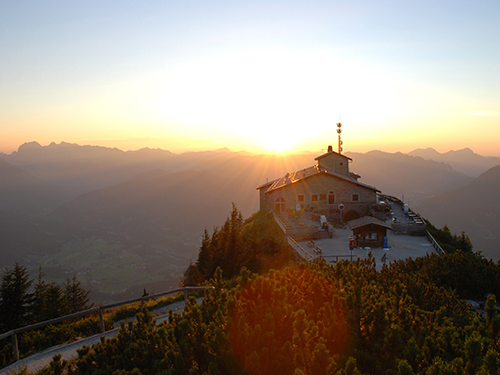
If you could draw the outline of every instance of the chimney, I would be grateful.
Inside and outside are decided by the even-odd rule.
[[[328,153],[332,152],[333,150],[332,145],[329,145],[328,148]]]

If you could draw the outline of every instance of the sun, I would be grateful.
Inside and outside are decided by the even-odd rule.
[[[281,134],[273,137],[263,137],[258,140],[258,143],[269,153],[273,153],[282,154],[287,153],[292,151],[294,147],[297,143],[297,140],[292,137],[285,134]]]

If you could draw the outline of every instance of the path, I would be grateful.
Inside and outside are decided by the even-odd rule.
[[[59,345],[45,350],[45,351],[37,353],[31,356],[20,360],[4,368],[0,369],[0,375],[4,375],[20,372],[25,366],[28,372],[33,373],[48,365],[56,354],[62,354],[62,359],[69,360],[77,356],[77,350],[85,345],[90,346],[100,342],[102,336],[109,338],[116,336],[118,333],[120,328],[119,327],[101,334],[98,334],[72,343]],[[185,301],[179,301],[155,310],[151,311],[152,314],[160,314],[154,317],[154,319],[158,325],[168,319],[168,311],[171,310],[175,313],[182,313],[185,305]],[[196,303],[200,303],[203,298],[198,298]]]

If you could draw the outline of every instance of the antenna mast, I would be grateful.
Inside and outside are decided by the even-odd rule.
[[[343,150],[342,145],[343,143],[341,139],[341,135],[342,131],[341,129],[342,125],[340,121],[340,115],[339,117],[339,121],[337,124],[338,142],[338,153],[341,154]]]

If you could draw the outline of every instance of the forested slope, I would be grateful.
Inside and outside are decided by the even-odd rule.
[[[500,265],[473,252],[466,235],[454,236],[446,230],[431,229],[446,250],[444,255],[434,254],[418,259],[391,263],[378,272],[373,258],[352,262],[297,264],[286,258],[278,269],[253,273],[243,266],[236,277],[226,278],[219,267],[209,282],[215,288],[208,291],[201,305],[190,301],[183,316],[170,316],[170,322],[156,326],[148,312],[140,313],[137,324],[123,325],[119,336],[80,351],[78,359],[70,363],[55,360],[48,372],[67,370],[75,374],[380,374],[498,374],[500,346],[500,318],[497,312],[495,294],[500,293]],[[255,217],[242,223],[234,209],[223,230],[216,229],[213,243],[225,244],[222,238],[242,240],[250,228],[266,219]],[[485,299],[483,314],[471,313],[465,299],[474,296]],[[249,253],[252,246],[243,246]],[[230,231],[232,225],[240,230]],[[220,248],[227,252],[231,247]],[[207,250],[202,246],[200,254]]]

